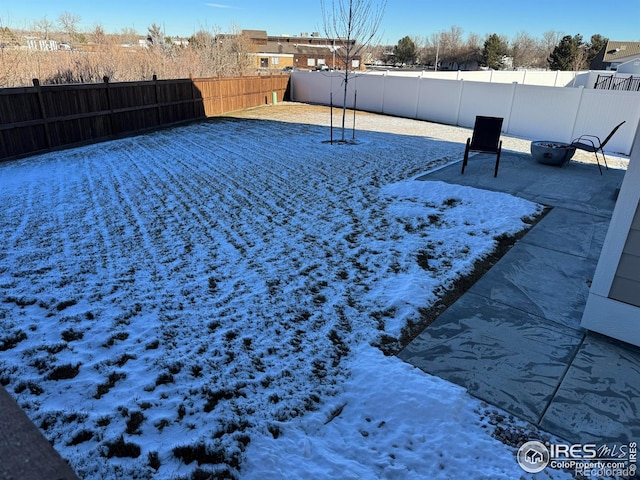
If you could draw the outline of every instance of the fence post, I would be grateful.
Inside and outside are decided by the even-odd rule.
[[[330,143],[333,144],[333,93],[331,90],[330,95]]]
[[[576,130],[577,125],[578,121],[578,115],[580,111],[580,107],[583,100],[584,86],[580,85],[578,88],[580,92],[576,110],[573,121],[573,124],[571,130],[571,136],[568,141],[572,141],[570,140],[577,137],[574,136],[577,135]]]
[[[510,132],[510,124],[512,116],[515,99],[517,93],[518,83],[519,82],[516,81],[512,82],[513,88],[511,97],[510,101],[508,118],[506,120],[506,127],[504,131],[505,133],[509,134]]]
[[[49,125],[46,111],[44,103],[40,84],[39,79],[35,78],[36,79],[32,79],[33,84],[36,89],[40,111],[41,117],[42,117],[45,136],[47,147],[50,151],[52,149]]]
[[[356,120],[357,100],[357,90],[358,89],[354,90],[354,97],[353,116],[353,121],[352,136],[352,140],[355,141],[355,130]]]
[[[157,76],[155,73],[152,77],[153,85],[154,83],[155,100],[155,104],[156,108],[158,125],[163,125],[163,119],[160,102],[159,86],[157,80]]]
[[[460,126],[460,114],[462,106],[463,95],[464,85],[464,79],[459,80],[460,84],[459,95],[457,103],[456,124],[454,125],[459,126]]]
[[[219,75],[216,75],[216,80],[215,80],[218,85],[219,107],[220,113],[224,112],[223,108],[223,104],[224,98],[222,90],[224,82],[224,78],[223,80]]]
[[[418,118],[418,114],[420,97],[421,90],[420,89],[420,73],[417,77],[416,102],[415,100],[415,110],[413,118],[417,119]]]
[[[381,109],[380,113],[385,113],[385,99],[386,83],[388,72],[386,69],[383,75],[382,93],[381,98]]]
[[[109,77],[104,75],[103,80],[105,85],[107,97],[107,109],[109,112],[108,116],[108,120],[110,132],[112,136],[115,134],[113,123],[113,109],[112,104],[111,93],[109,83]]]
[[[0,129],[0,160],[1,160],[9,156],[9,152],[6,146],[4,139],[4,130]]]
[[[192,118],[195,119],[197,118],[197,112],[196,97],[195,88],[196,90],[194,79],[192,74],[190,72],[189,76],[190,82],[191,95],[192,105]]]

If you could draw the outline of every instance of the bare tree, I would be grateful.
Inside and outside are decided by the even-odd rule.
[[[440,63],[446,62],[451,66],[458,63],[460,52],[461,52],[463,43],[462,28],[455,26],[453,26],[447,31],[440,32],[438,39],[438,46]]]
[[[384,46],[378,43],[374,44],[370,44],[362,51],[361,56],[365,64],[373,64],[380,59],[384,58],[387,47]]]
[[[122,44],[131,45],[137,45],[139,36],[133,27],[124,27],[121,31],[120,36],[120,40]]]
[[[10,48],[19,44],[18,40],[14,33],[7,27],[3,25],[2,19],[0,16],[0,88],[13,86],[17,78],[23,58],[22,51],[18,49]]]
[[[549,68],[548,58],[564,36],[563,32],[555,31],[546,31],[538,44],[538,50],[536,55],[535,66],[541,68]]]
[[[412,38],[416,45],[417,51],[417,63],[424,65],[430,64],[430,58],[427,53],[430,45],[429,41],[426,37],[420,36],[413,36]]]
[[[50,21],[49,21],[46,16],[38,20],[33,22],[31,28],[42,36],[44,40],[49,40],[54,28],[54,24]]]
[[[250,71],[255,64],[251,53],[255,53],[255,48],[248,37],[236,26],[231,26],[231,33],[223,34],[216,29],[201,29],[189,38],[189,47],[184,51],[188,55],[193,55],[194,59],[191,73],[200,76],[209,76],[213,75],[226,76],[242,75]]]
[[[458,67],[467,69],[476,68],[481,61],[485,42],[478,34],[470,33],[463,45],[461,45],[459,52],[457,56]],[[506,45],[506,40],[504,40]]]
[[[387,0],[381,0],[375,4],[370,0],[331,0],[330,6],[326,4],[325,0],[321,0],[324,30],[327,37],[335,41],[334,49],[336,55],[345,65],[343,88],[342,137],[341,141],[345,142],[345,125],[349,75],[353,60],[361,54],[367,46],[373,42],[382,20]]]
[[[423,39],[421,43],[422,45],[419,52],[419,57],[422,64],[434,66],[434,70],[438,70],[439,56],[440,33],[434,33],[429,37]]]
[[[90,38],[93,43],[100,45],[104,45],[108,43],[107,35],[102,25],[98,23],[94,25],[93,29],[90,33]]]
[[[443,31],[432,34],[427,43],[425,49],[425,54],[430,57],[430,64],[432,60],[436,63],[435,68],[438,69],[439,65],[446,65],[446,68],[450,68],[456,65],[469,61],[477,56],[478,51],[482,48],[482,42],[477,35],[471,35],[466,43],[463,41],[462,28],[453,25],[448,31]]]
[[[218,75],[229,76],[237,75],[245,73],[255,65],[254,58],[251,54],[255,54],[255,47],[250,38],[245,35],[240,27],[235,24],[231,24],[230,29],[231,33],[230,40],[218,44],[219,48],[219,55],[224,61],[225,67],[220,69]]]
[[[525,32],[519,32],[511,42],[511,54],[513,61],[513,66],[515,69],[532,67],[536,64],[536,59],[539,49],[536,40],[527,33]]]
[[[59,15],[58,19],[58,23],[61,30],[68,36],[67,41],[73,41],[77,38],[78,34],[78,25],[80,21],[80,17],[67,11],[65,11]]]

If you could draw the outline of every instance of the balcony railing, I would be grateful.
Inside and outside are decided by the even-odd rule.
[[[623,77],[612,75],[598,75],[593,89],[615,90],[630,91],[640,91],[640,77],[628,76],[630,77]]]

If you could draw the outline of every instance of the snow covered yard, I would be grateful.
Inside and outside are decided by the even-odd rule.
[[[291,121],[292,106],[261,109],[263,119],[227,118],[0,164],[0,380],[83,479],[142,478],[518,478],[524,474],[514,459],[515,450],[492,438],[485,407],[459,387],[417,370],[394,357],[385,357],[375,345],[399,336],[402,327],[495,246],[495,237],[520,231],[541,206],[511,196],[440,183],[413,181],[417,175],[461,157],[468,131],[454,127],[432,126],[446,135],[436,140],[433,132],[401,134],[426,123],[367,114],[363,119],[377,127],[357,132],[358,145],[329,145],[329,128],[307,120]]]

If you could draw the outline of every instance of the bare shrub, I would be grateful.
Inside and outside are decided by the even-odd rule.
[[[73,38],[87,41],[74,43],[74,50],[40,51],[16,47],[0,49],[0,87],[30,86],[35,77],[43,84],[98,83],[107,77],[113,82],[151,80],[155,74],[159,79],[223,76],[237,76],[252,73],[254,68],[253,49],[252,42],[237,29],[228,35],[213,31],[201,30],[191,37],[189,46],[177,45],[167,42],[155,46],[149,42],[134,43],[135,36],[130,32],[125,32],[121,35],[107,35],[101,25],[97,25],[85,35],[74,30],[74,25],[67,25],[60,35],[61,39]],[[55,36],[48,24],[42,22],[37,25],[40,30],[45,29],[48,36]]]

